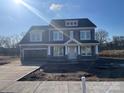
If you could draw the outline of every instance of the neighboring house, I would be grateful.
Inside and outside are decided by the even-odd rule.
[[[32,26],[24,37],[20,42],[21,60],[44,60],[42,59],[49,61],[66,61],[70,62],[67,60],[79,61],[83,61],[94,60],[97,58],[98,50],[98,41],[95,40],[95,31],[96,25],[86,18],[82,18],[78,19],[58,19],[52,20],[48,26]]]

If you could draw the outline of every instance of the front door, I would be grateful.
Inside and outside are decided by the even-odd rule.
[[[77,47],[75,46],[69,46],[68,49],[68,58],[71,59],[76,59],[77,57]]]

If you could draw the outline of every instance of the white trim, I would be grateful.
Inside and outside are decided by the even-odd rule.
[[[53,41],[63,41],[63,32],[55,31],[53,31]],[[57,38],[55,38],[55,35],[57,35]],[[60,39],[61,34],[62,36]]]
[[[81,30],[80,33],[80,40],[91,40],[91,31],[89,30]],[[87,31],[90,35],[90,37],[88,39],[87,36]],[[84,38],[81,37],[81,33],[85,34],[84,35]]]
[[[60,46],[54,46],[53,49],[53,56],[58,56],[56,57],[60,56],[64,56],[64,51],[64,47]],[[58,49],[62,48],[62,52],[63,54],[60,55],[60,53],[59,55],[60,51],[56,51],[57,53],[57,55],[55,55],[54,51],[55,53],[55,48],[59,48]]]
[[[80,47],[82,47],[78,45],[78,55],[80,55]]]
[[[65,46],[65,55],[69,54],[68,53],[68,48],[69,47]]]
[[[90,46],[83,46],[85,47],[89,47],[91,51],[90,50],[91,54],[89,55],[88,54],[88,53],[85,49],[85,55],[82,55],[82,53],[81,51],[81,56],[88,56],[92,56],[92,47]],[[81,48],[82,50],[82,47]]]
[[[64,46],[69,45],[67,46],[72,45],[77,45],[79,44],[67,44],[63,43],[65,44],[21,44],[18,46],[38,46],[43,45],[50,46],[48,45],[53,46]],[[100,43],[81,43],[78,45],[84,46],[87,45],[98,45]]]
[[[96,52],[95,50],[96,54],[98,54],[98,46],[97,44],[95,48]]]
[[[97,27],[71,27],[69,28],[56,28],[58,29],[54,28],[50,28],[49,30],[59,30],[57,29],[62,30],[79,30],[83,29],[81,30],[85,29],[90,30],[91,29],[95,29]]]
[[[74,31],[70,31],[69,35],[70,33],[69,37],[70,35],[70,38],[74,38]]]
[[[67,45],[69,42],[73,41],[77,43],[78,44],[82,44],[80,42],[75,39],[72,38],[63,44]]]
[[[48,46],[48,55],[51,55],[51,48],[50,50],[51,46]]]
[[[65,26],[69,27],[70,26],[78,26],[78,20],[65,20]],[[76,23],[76,24],[75,25],[75,23]]]
[[[43,31],[37,30],[36,31],[31,31],[29,35],[30,36],[30,42],[39,42],[42,41],[42,34],[43,34]],[[36,38],[37,37],[39,36],[39,40]],[[37,36],[37,35],[39,35]],[[34,37],[35,36],[35,37]]]

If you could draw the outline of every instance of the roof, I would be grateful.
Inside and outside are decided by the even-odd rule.
[[[20,44],[25,43],[29,43],[29,40],[28,40],[30,37],[29,32],[30,34],[30,31],[42,30],[47,31],[49,31],[47,30],[54,27],[52,25],[56,26],[58,28],[72,28],[69,26],[70,27],[65,26],[65,20],[78,20],[78,26],[76,27],[95,27],[97,26],[93,23],[87,18],[77,18],[75,19],[53,19],[50,24],[50,25],[35,26],[32,26],[23,38],[20,42]],[[84,42],[89,43],[92,41],[84,41],[86,42],[82,41],[81,43],[86,43]],[[54,42],[43,42],[46,43],[56,43]],[[93,41],[91,42],[98,43],[94,41]],[[63,43],[65,42],[60,42]],[[39,43],[41,43],[40,41]]]
[[[53,19],[51,22],[51,27],[53,25],[60,28],[64,27],[69,28],[70,26],[69,27],[65,26],[65,21],[74,20],[78,20],[78,26],[76,27],[96,27],[96,25],[87,18],[77,18],[75,19]]]
[[[33,26],[29,29],[32,30],[46,30],[51,27],[47,26],[49,25],[45,25],[41,26]]]
[[[24,41],[19,44],[63,44],[67,42],[68,41],[53,41],[41,42],[34,42]],[[86,44],[93,43],[100,43],[96,40],[80,40],[78,41],[77,39],[78,42],[83,43],[88,43]]]
[[[100,43],[96,40],[81,40],[78,42],[83,43]]]
[[[28,41],[27,38],[28,36],[29,38],[29,35],[30,31],[43,30],[48,30],[49,26],[48,25],[44,25],[42,26],[32,26],[25,35],[19,43],[20,44]]]

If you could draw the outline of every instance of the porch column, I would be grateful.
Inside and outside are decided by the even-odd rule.
[[[48,46],[48,55],[51,55],[51,46]]]
[[[98,54],[98,45],[96,45],[95,48],[96,54]]]
[[[65,46],[65,55],[69,54],[68,53],[67,50],[68,52],[67,46]]]
[[[80,46],[78,44],[78,55],[80,55]]]

